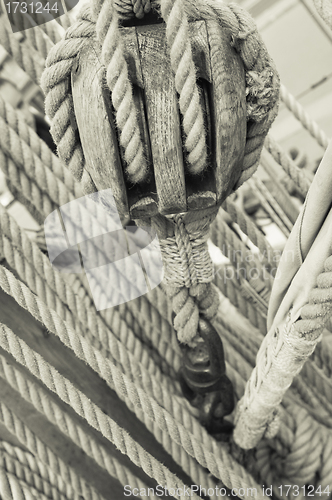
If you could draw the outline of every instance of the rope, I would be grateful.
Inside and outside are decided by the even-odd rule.
[[[84,167],[84,157],[81,144],[78,140],[76,124],[72,117],[73,101],[70,91],[70,75],[77,56],[82,48],[87,44],[90,38],[94,36],[94,27],[90,22],[83,19],[75,24],[66,34],[66,38],[63,40],[50,51],[46,62],[46,66],[41,81],[41,85],[46,95],[45,102],[45,107],[46,113],[52,120],[51,131],[54,141],[57,145],[60,158],[67,166],[77,180],[82,182],[84,193],[97,191],[88,174]]]
[[[99,443],[93,436],[88,433],[86,428],[81,425],[76,421],[54,401],[50,397],[46,390],[32,382],[15,367],[8,364],[3,356],[0,356],[0,376],[8,382],[12,388],[16,390],[25,400],[29,402],[52,423],[56,426],[90,457],[94,459],[96,463],[106,470],[111,477],[118,479],[123,486],[130,484],[132,488],[143,488],[147,490],[146,484],[134,475],[128,468],[123,465],[108,451],[106,447]]]
[[[117,394],[122,398],[129,399],[139,411],[143,410],[149,418],[155,421],[160,429],[164,429],[176,443],[180,445],[204,467],[206,467],[228,487],[232,487],[242,481],[242,485],[251,484],[252,479],[225,451],[215,446],[209,435],[200,426],[196,426],[193,421],[195,436],[150,398],[146,395],[142,389],[136,387],[114,366],[110,364],[88,345],[83,338],[79,338],[71,329],[66,327],[59,317],[53,311],[49,311],[23,284],[18,282],[8,271],[1,268],[1,285],[6,293],[11,294],[22,307],[26,308],[51,331],[57,334],[65,345],[73,349],[75,353],[79,358],[84,360],[105,379],[114,384]],[[27,361],[25,354],[17,359],[15,352],[22,352],[24,344],[24,350],[29,349],[22,341],[16,338],[12,340],[18,347],[10,351],[13,356],[31,370],[36,377],[42,377],[43,382],[52,390],[57,389],[54,377],[61,381],[61,388],[66,383],[65,395],[61,394],[61,399],[68,403],[68,391],[77,391],[71,384],[56,373],[35,354],[33,355],[34,361]],[[104,426],[110,419],[86,398],[84,394],[79,393],[78,399],[70,400],[76,412],[85,417],[89,423],[102,432],[105,437]],[[3,345],[7,344],[10,333],[6,329],[6,333],[3,337]],[[205,449],[208,442],[213,446],[213,453]],[[103,422],[102,429],[99,428],[99,422]],[[72,341],[67,337],[69,331]],[[182,418],[180,413],[176,419]],[[112,424],[108,423],[107,429]],[[227,462],[229,467],[224,467]],[[29,356],[33,354],[29,350]],[[205,444],[204,448],[201,443]]]
[[[332,28],[332,8],[331,1],[329,0],[313,0],[315,7],[319,14],[329,27],[331,30]]]
[[[38,178],[38,185],[43,192],[48,195],[51,200],[59,205],[65,204],[73,199],[73,195],[60,179],[57,178],[45,164],[45,159],[49,161],[50,167],[54,169],[58,174],[62,171],[61,167],[57,168],[57,162],[56,158],[53,159],[51,151],[44,147],[40,152],[41,157],[37,156],[29,143],[33,141],[37,144],[37,150],[40,142],[36,140],[36,136],[29,129],[21,120],[16,121],[16,127],[20,133],[20,135],[9,125],[7,111],[2,98],[0,98],[0,147],[7,156],[12,159],[19,169],[21,178],[27,175],[33,183]],[[49,157],[44,159],[43,154]],[[22,135],[27,141],[22,140]],[[14,115],[14,120],[18,117]],[[77,192],[81,191],[78,188]],[[72,187],[74,188],[73,182]]]
[[[26,38],[37,51],[41,54],[45,60],[47,56],[46,47],[51,48],[51,44],[55,44],[60,41],[64,33],[64,29],[55,19],[51,20],[52,16],[45,11],[37,14],[33,13],[27,14],[22,14],[16,10],[15,15],[15,19],[11,18],[11,22],[15,21],[15,25],[18,31],[25,31],[22,35]],[[3,12],[3,8],[0,3],[0,12]],[[44,37],[44,42],[41,38],[42,32]]]
[[[71,382],[61,375],[50,365],[45,363],[42,357],[27,346],[22,340],[17,338],[5,325],[1,325],[1,335],[6,350],[12,354],[16,360],[26,367],[51,390],[57,394],[64,402],[71,405],[75,412],[87,421],[90,425],[103,434],[103,436],[111,442],[123,453],[127,455],[134,463],[142,468],[148,475],[156,480],[158,484],[166,485],[168,489],[171,487],[177,489],[183,487],[182,483],[160,463],[149,454],[139,445],[120,427],[109,417],[104,413],[82,393],[71,384]],[[242,480],[242,485],[247,483],[242,477],[238,478],[233,470],[226,471],[219,465],[220,474],[227,476],[237,484]],[[215,460],[213,455],[202,450],[203,456],[209,457],[214,463]],[[193,498],[199,498],[196,494]],[[205,458],[205,468],[207,463]],[[174,498],[179,498],[176,494]]]
[[[41,263],[40,270],[46,270],[45,274],[39,275],[37,268],[28,264],[20,252],[16,250],[8,239],[2,233],[2,240],[0,244],[1,253],[8,263],[28,285],[30,289],[41,297],[49,307],[55,309],[64,321],[77,331],[81,331],[95,348],[99,350],[106,358],[110,359],[113,363],[122,367],[123,372],[129,374],[132,380],[139,378],[145,386],[147,382],[147,390],[150,390],[151,382],[150,377],[154,377],[156,382],[162,382],[169,393],[179,392],[179,388],[166,377],[162,373],[159,367],[141,343],[133,335],[128,329],[126,343],[128,348],[116,339],[113,333],[107,330],[98,316],[94,315],[93,311],[80,308],[82,313],[78,322],[77,299],[65,283],[57,276],[56,280],[58,290],[62,292],[62,296],[67,300],[61,301],[48,284],[54,280],[55,274],[47,261],[47,257],[39,253]],[[6,234],[6,215],[0,212],[1,228]],[[36,249],[26,244],[22,247],[28,249],[31,259],[31,251],[36,253]],[[76,310],[76,317],[71,313],[72,309]],[[26,236],[23,240],[27,244],[28,239]],[[161,389],[156,389],[159,394]]]
[[[189,58],[190,46],[186,41],[185,14],[192,19],[213,19],[217,14],[220,24],[230,30],[236,47],[244,63],[247,74],[247,106],[249,123],[248,129],[243,172],[238,184],[243,183],[257,167],[263,140],[277,112],[277,101],[279,81],[273,64],[250,16],[236,5],[226,6],[220,3],[210,5],[207,1],[196,6],[186,4],[180,22],[175,22],[173,15],[180,6],[180,1],[172,7],[171,24],[168,32],[175,44],[175,32],[180,34],[176,39],[185,42],[185,56]],[[84,46],[83,39],[95,36],[88,7],[84,7],[81,13],[81,20],[68,31],[65,40],[50,52],[42,80],[42,85],[46,94],[46,112],[52,119],[53,124],[52,131],[53,137],[59,148],[59,154],[78,179],[82,178],[84,166],[84,159],[80,143],[74,133],[76,126],[71,125],[69,117],[73,108],[68,79],[76,56]],[[111,0],[101,4],[101,0],[93,5],[93,12],[97,34],[102,44],[102,55],[107,71],[107,81],[112,91],[113,105],[116,111],[121,143],[128,152],[126,157],[128,172],[131,176],[145,175],[145,161],[139,131],[137,126],[127,68],[123,54],[122,40],[118,35],[118,15]],[[187,134],[187,146],[202,144],[201,107],[196,105],[197,110],[193,110],[195,99],[187,106],[181,96],[181,91],[187,95],[186,87],[176,79],[176,85],[180,92],[180,110],[184,106],[184,127]],[[186,86],[191,80],[191,89],[195,88],[192,59],[188,59],[190,66],[188,75]],[[174,72],[182,70],[175,61],[175,48],[171,52]],[[75,152],[75,161],[70,160]],[[201,135],[197,135],[198,125]],[[169,13],[165,8],[165,17]],[[197,158],[204,158],[199,153]],[[162,3],[161,10],[166,5]]]
[[[239,225],[239,227],[243,232],[260,251],[260,255],[264,258],[264,264],[268,269],[275,266],[280,257],[280,253],[271,246],[261,231],[245,212],[245,211],[241,209],[228,197],[223,204],[222,207],[230,216],[233,222]]]
[[[59,190],[62,194],[58,199],[60,204],[65,203],[75,198],[82,196],[81,186],[74,179],[48,147],[44,141],[36,134],[34,130],[25,123],[20,114],[4,101],[0,95],[0,116],[2,120],[0,124],[4,139],[1,142],[1,146],[7,155],[16,159],[16,163],[27,173],[31,172],[30,177],[33,181],[37,179],[40,187],[46,186],[45,190],[55,196]],[[60,180],[65,186],[55,184],[56,180],[54,177]],[[28,166],[33,163],[33,170]],[[68,195],[70,191],[73,195]]]
[[[163,19],[166,21],[166,28],[167,44],[170,52],[171,64],[175,79],[175,88],[179,95],[179,105],[183,118],[183,127],[186,138],[185,141],[185,146],[188,153],[188,160],[190,164],[189,171],[193,174],[199,174],[205,170],[207,161],[206,138],[204,127],[203,111],[200,102],[200,98],[198,88],[196,82],[196,72],[192,54],[187,16],[184,9],[182,0],[161,0],[161,11]]]
[[[306,130],[315,138],[319,145],[326,149],[329,143],[329,140],[323,130],[321,130],[317,123],[311,119],[310,115],[309,115],[295,98],[287,89],[284,85],[281,85],[280,90],[280,95],[281,99],[287,107],[292,113],[301,123]],[[314,0],[314,3],[318,4],[318,2]],[[332,9],[331,14],[332,16]]]
[[[0,168],[8,179],[10,179],[10,184],[14,185],[17,190],[22,194],[22,201],[26,200],[31,203],[33,199],[34,213],[37,221],[41,224],[44,222],[46,216],[48,215],[57,208],[52,202],[47,194],[43,193],[36,183],[30,180],[28,176],[18,167],[12,159],[6,156],[0,147]]]
[[[318,426],[314,420],[301,408],[295,405],[289,409],[294,421],[294,430],[292,440],[287,444],[289,447],[289,453],[285,456],[282,455],[282,451],[275,440],[271,441],[264,440],[259,443],[255,455],[258,469],[261,471],[261,475],[267,483],[273,485],[273,493],[279,498],[285,498],[280,493],[279,486],[287,484],[292,486],[291,494],[294,498],[298,489],[301,498],[306,498],[302,487],[308,492],[308,485],[312,485],[315,490],[320,486],[323,492],[326,487],[330,487],[332,483],[332,477],[330,465],[332,460],[331,447],[331,437],[322,426]]]
[[[275,199],[271,194],[264,184],[257,176],[255,176],[247,181],[249,185],[259,199],[261,204],[263,208],[280,229],[287,238],[292,230],[293,225],[282,209],[278,204]]]
[[[212,227],[210,236],[212,241],[232,263],[236,271],[237,281],[246,280],[255,288],[256,281],[258,287],[262,282],[266,288],[271,289],[274,278],[263,266],[258,257],[254,256],[247,248],[234,231],[232,231],[222,218],[221,213],[216,218],[215,223]]]
[[[33,404],[35,408],[46,416],[48,420],[58,426],[60,430],[77,444],[86,454],[92,458],[113,477],[117,478],[123,485],[130,485],[131,489],[136,488],[143,488],[147,491],[146,485],[133,474],[110,454],[105,446],[101,445],[91,436],[87,432],[83,427],[65,412],[52,400],[44,389],[31,382],[16,369],[8,364],[4,358],[0,357],[0,364],[1,376],[7,380],[12,387],[19,392],[22,397]],[[210,480],[203,468],[199,467],[189,456],[189,467],[184,467],[185,471],[189,472],[194,480],[196,475],[198,480],[195,484],[207,484],[215,490],[215,483]],[[154,430],[151,426],[150,430]]]
[[[1,464],[4,460],[0,454],[0,494],[4,500],[37,500],[37,497],[33,494],[31,490],[26,488],[26,485],[22,485],[15,475],[8,473],[5,469]],[[39,492],[38,493],[38,498],[42,500],[47,500],[47,497]],[[37,492],[33,490],[34,493],[37,493]]]
[[[63,500],[68,500],[68,498],[63,495],[55,488],[36,474],[16,461],[7,456],[4,450],[0,448],[0,452],[3,456],[3,466],[7,477],[13,477],[18,480],[17,483],[23,486],[23,492],[25,492],[25,488],[29,488],[29,493],[35,498]],[[77,500],[80,498],[76,495]],[[10,498],[16,498],[14,496]],[[16,495],[17,493],[12,492]]]
[[[30,452],[37,456],[39,461],[46,466],[49,471],[61,478],[66,484],[71,486],[78,494],[83,496],[84,500],[105,500],[95,489],[80,476],[76,472],[71,466],[69,466],[62,460],[31,431],[22,420],[19,419],[12,410],[0,401],[0,420],[10,432],[16,436],[22,444],[28,448]]]
[[[264,336],[266,333],[266,313],[262,313],[259,308],[256,307],[256,303],[254,303],[249,300],[247,294],[245,298],[242,288],[234,276],[234,272],[233,267],[229,266],[230,267],[220,266],[221,267],[216,269],[214,282],[223,295],[229,299],[231,303],[235,306],[244,317],[248,319],[253,326],[259,329],[259,330]]]
[[[120,143],[125,151],[124,155],[128,177],[134,183],[138,183],[144,180],[147,174],[147,166],[144,149],[139,129],[133,97],[131,84],[129,78],[127,64],[124,57],[124,48],[119,27],[118,16],[114,7],[113,0],[95,0],[92,4],[93,17],[96,23],[96,28],[97,37],[102,46],[101,54],[103,63],[106,68],[106,76],[107,84],[111,92],[112,103],[116,113],[116,123],[120,133]]]
[[[283,169],[295,183],[296,187],[305,199],[307,193],[310,186],[310,182],[301,169],[297,167],[295,163],[291,159],[280,147],[269,134],[265,141],[264,145],[269,153],[272,155],[275,160]]]
[[[26,72],[33,82],[39,85],[40,79],[44,68],[42,64],[33,56],[29,50],[14,37],[6,19],[4,14],[0,12],[0,43],[21,68]]]
[[[0,453],[4,455],[5,469],[16,476],[19,480],[23,481],[46,495],[51,491],[51,498],[67,500],[80,500],[79,495],[72,487],[71,484],[66,483],[61,477],[55,474],[30,453],[25,451],[18,447],[11,445],[3,440],[0,445]]]
[[[265,432],[269,435],[277,431],[280,423],[277,411],[277,407],[293,379],[300,371],[307,357],[311,355],[320,338],[316,331],[315,338],[310,339],[310,336],[299,335],[296,324],[290,324],[290,317],[286,322],[282,331],[275,331],[271,329],[264,340],[257,356],[256,366],[248,382],[245,394],[237,409],[237,423],[234,432],[234,439],[241,447],[248,449],[255,446]]]

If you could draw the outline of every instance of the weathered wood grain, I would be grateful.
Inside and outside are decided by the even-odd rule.
[[[223,201],[232,190],[241,173],[246,139],[246,129],[247,125],[246,118],[245,77],[243,65],[239,56],[231,45],[230,33],[225,30],[216,21],[207,21],[206,25],[210,50],[211,72],[211,95],[210,99],[212,120],[213,126],[211,131],[212,151],[212,162],[214,166],[216,175],[217,195],[218,202]]]
[[[122,163],[118,147],[118,139],[114,123],[109,92],[104,80],[105,70],[100,60],[100,50],[93,41],[88,47],[84,48],[80,54],[77,64],[72,73],[72,90],[75,114],[82,146],[86,160],[86,166],[98,190],[111,188],[119,212],[125,216],[129,215],[128,203],[122,167]]]
[[[159,24],[157,25],[141,26],[123,29],[124,42],[126,49],[126,56],[129,66],[130,76],[133,82],[141,83],[144,89],[144,101],[146,112],[146,117],[149,133],[153,167],[158,197],[158,211],[163,214],[169,214],[187,211],[181,131],[179,113],[174,81],[165,41],[165,25]]]
[[[97,54],[100,49],[93,43],[81,53],[77,66],[72,75],[74,105],[80,135],[88,169],[98,189],[111,188],[119,211],[134,218],[155,215],[158,211],[165,215],[205,208],[223,201],[232,190],[241,173],[246,136],[246,110],[244,69],[239,56],[231,45],[230,34],[213,21],[197,21],[189,24],[193,58],[197,72],[197,79],[204,116],[208,156],[206,170],[200,175],[189,174],[187,155],[184,146],[184,135],[168,48],[166,42],[166,31],[165,24],[135,26],[121,29],[138,121],[149,170],[148,180],[135,186],[125,179],[125,166],[124,153],[118,143],[118,132],[115,126],[110,94],[104,80],[105,71]]]

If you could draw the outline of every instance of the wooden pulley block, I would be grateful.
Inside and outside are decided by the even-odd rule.
[[[126,166],[122,149],[119,145],[114,112],[105,79],[105,69],[101,63],[100,47],[93,42],[81,52],[78,62],[72,73],[72,92],[78,129],[86,161],[86,166],[98,190],[111,188],[119,212],[134,219],[153,216],[159,213],[164,215],[188,212],[220,204],[232,191],[241,174],[246,140],[246,112],[245,75],[242,61],[231,44],[231,35],[214,20],[189,22],[190,37],[201,103],[204,114],[207,150],[207,166],[201,174],[190,174],[188,166],[187,152],[184,146],[184,134],[173,72],[166,40],[166,27],[163,22],[122,27],[121,31],[139,124],[140,133],[148,163],[149,173],[148,180],[140,184],[130,183],[126,175]]]

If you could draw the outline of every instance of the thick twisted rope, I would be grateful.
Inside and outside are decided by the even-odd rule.
[[[1,147],[8,156],[12,157],[17,164],[29,175],[32,180],[38,179],[38,183],[40,187],[45,187],[46,192],[52,192],[55,197],[58,191],[60,196],[57,198],[59,205],[67,202],[82,195],[81,187],[75,180],[67,169],[65,169],[59,160],[52,152],[45,143],[25,121],[21,118],[20,114],[4,101],[0,95],[0,114],[1,120],[0,124],[3,138],[1,142]],[[64,185],[56,184],[56,178],[59,179]],[[29,167],[32,162],[33,170]],[[72,191],[73,195],[68,194]]]
[[[329,27],[331,30],[332,28],[332,5],[330,0],[313,0],[315,7],[319,14]]]
[[[6,156],[0,147],[0,167],[8,179],[10,179],[10,184],[13,185],[22,196],[22,200],[23,202],[27,201],[27,205],[33,207],[33,215],[41,225],[44,221],[46,216],[48,215],[57,208],[48,195],[41,190],[35,182],[31,181],[29,177],[20,169],[12,159]]]
[[[295,98],[287,89],[284,85],[281,85],[280,90],[280,96],[282,101],[292,113],[301,123],[306,130],[315,138],[319,145],[326,149],[329,143],[329,139],[325,133],[303,108],[300,104]]]
[[[208,233],[211,222],[217,214],[217,206],[198,213],[184,217],[180,214],[168,219],[159,215],[141,223],[150,224],[156,231],[159,239],[164,267],[164,281],[167,285],[166,291],[171,300],[175,315],[173,323],[180,341],[191,345],[196,342],[196,337],[200,312],[210,320],[214,319],[218,306],[218,298],[210,284],[213,278],[213,266],[209,254],[207,244]]]
[[[33,454],[3,441],[0,444],[0,452],[3,453],[6,470],[33,487],[42,493],[51,493],[51,497],[67,500],[80,500],[79,495],[73,488],[71,484],[66,483],[63,478],[56,474],[50,469],[39,461]]]
[[[6,500],[12,500],[10,499],[21,500],[37,500],[37,493],[40,500],[48,500],[48,497],[32,488],[27,486],[24,482],[18,480],[16,476],[6,471],[4,460],[4,457],[0,453],[0,493],[2,498]]]
[[[114,4],[118,14],[122,19],[129,19],[133,17],[137,17],[139,19],[143,19],[144,15],[150,12],[151,8],[151,0],[115,0]]]
[[[51,132],[54,140],[57,145],[59,156],[71,171],[75,178],[83,183],[83,188],[85,192],[95,192],[96,189],[84,168],[84,157],[81,144],[77,136],[77,125],[72,121],[73,107],[73,101],[70,89],[70,75],[77,56],[82,48],[89,42],[89,39],[95,35],[94,27],[91,22],[83,19],[75,24],[67,33],[65,39],[63,40],[51,50],[46,61],[46,67],[41,80],[42,87],[46,95],[45,104],[46,114],[52,119]]]
[[[294,420],[294,425],[293,436],[290,442],[286,442],[289,447],[289,452],[286,456],[282,456],[282,451],[275,440],[271,441],[264,440],[260,442],[255,453],[258,468],[261,472],[261,477],[270,484],[273,485],[273,492],[277,497],[281,498],[279,487],[281,485],[289,484],[293,487],[291,493],[293,499],[296,496],[298,487],[300,498],[306,498],[302,486],[308,492],[308,485],[312,485],[315,490],[320,486],[323,492],[326,487],[330,487],[332,483],[331,462],[332,462],[331,441],[331,437],[322,426],[320,426],[308,415],[306,411],[295,405],[288,409]]]
[[[44,69],[43,65],[38,60],[29,50],[14,37],[7,20],[0,10],[0,43],[21,68],[26,72],[33,82],[34,82],[39,86],[42,73]]]
[[[259,249],[265,265],[267,268],[271,267],[275,267],[277,259],[279,261],[280,254],[278,251],[273,249],[266,238],[261,231],[245,212],[245,211],[241,209],[228,197],[223,204],[222,207],[231,217],[233,222],[239,225],[239,227],[244,234],[246,234],[253,244]]]
[[[202,172],[205,168],[207,164],[206,136],[204,126],[203,111],[200,102],[199,92],[196,82],[196,71],[192,56],[191,44],[189,37],[188,19],[184,9],[182,0],[161,0],[161,13],[163,18],[166,22],[166,32],[167,42],[170,53],[171,64],[175,79],[175,87],[179,95],[179,105],[183,118],[183,127],[186,138],[185,141],[185,146],[188,153],[188,160],[190,164],[189,171],[196,175]]]
[[[123,486],[130,484],[133,489],[134,487],[147,489],[146,484],[138,478],[126,467],[119,462],[110,452],[91,435],[87,431],[79,422],[74,419],[55,402],[44,388],[37,385],[25,377],[19,370],[7,363],[4,357],[0,355],[0,376],[6,380],[14,390],[16,390],[25,400],[29,402],[52,423],[55,425],[90,457],[94,459],[102,468],[106,470],[111,477],[118,479]]]
[[[117,478],[121,484],[126,485],[130,484],[131,488],[143,488],[147,490],[146,485],[140,480],[128,469],[118,462],[108,451],[106,447],[102,445],[86,432],[82,426],[65,412],[52,400],[44,389],[31,382],[22,375],[20,371],[8,364],[4,358],[0,357],[0,369],[1,375],[13,388],[19,392],[22,397],[33,404],[35,408],[46,416],[48,420],[58,426],[60,430],[77,444],[86,454],[92,458],[113,477]],[[214,488],[215,484],[209,478],[203,468],[199,466],[194,460],[188,457],[187,463],[182,463],[182,467],[199,484]],[[165,438],[163,438],[164,447],[168,448]],[[153,433],[155,427],[147,426]],[[181,453],[179,446],[179,455]]]
[[[70,328],[66,328],[62,321],[53,311],[49,311],[38,299],[34,297],[24,285],[19,283],[7,270],[1,268],[1,284],[7,292],[14,295],[15,299],[54,333],[58,334],[64,343],[73,350],[78,357],[87,361],[89,365],[110,383],[114,382],[116,391],[121,398],[128,398],[138,409],[138,414],[142,409],[149,418],[155,421],[160,428],[165,430],[176,443],[180,445],[204,467],[208,467],[213,474],[220,479],[230,488],[242,481],[242,485],[251,483],[252,479],[225,451],[217,447],[203,428],[196,426],[193,420],[194,427],[200,431],[200,441],[180,423],[175,420],[152,399],[147,396],[142,389],[138,388],[132,383],[114,366],[108,363],[95,351],[82,339],[77,336]],[[25,352],[28,348],[24,342],[11,336],[12,340],[17,347],[10,352],[17,360],[32,370],[34,375],[42,378],[44,383],[52,390],[56,389],[56,385],[53,380],[55,376],[64,383],[62,377],[45,364],[43,360],[29,351],[29,357],[33,354],[34,361],[27,361],[25,354],[17,359],[14,353],[23,353],[23,344]],[[78,400],[70,398],[72,407],[92,425],[96,426],[96,413],[98,416],[97,421],[105,422],[106,414],[99,415],[100,410],[88,400],[81,392]],[[61,394],[61,398],[68,402],[68,383],[71,391],[77,391],[67,380],[66,384],[65,395]],[[207,450],[201,443],[210,444],[213,448],[213,453]],[[2,340],[5,346],[10,335],[7,331]],[[106,438],[103,425],[101,431]],[[48,377],[51,377],[49,386],[47,381]],[[68,331],[72,339],[68,338]],[[52,374],[47,375],[44,370]],[[225,468],[226,462],[230,466]],[[42,362],[42,367],[37,367]]]
[[[25,466],[14,460],[6,454],[5,450],[0,448],[0,454],[3,458],[3,467],[7,476],[15,478],[18,484],[20,484],[24,493],[26,488],[34,498],[57,500],[70,500],[70,497],[66,497],[55,487]],[[17,493],[13,491],[13,498],[17,498]],[[75,500],[79,500],[77,494]]]
[[[69,466],[61,459],[30,430],[23,421],[18,418],[12,410],[0,401],[0,421],[5,425],[8,430],[18,438],[21,443],[29,449],[31,453],[38,457],[38,461],[45,465],[49,471],[63,479],[65,483],[70,484],[77,494],[83,496],[85,500],[105,500],[93,487],[80,476],[76,472],[73,468]]]
[[[269,153],[272,155],[275,160],[283,169],[289,176],[293,180],[299,191],[305,199],[307,193],[310,186],[310,182],[303,172],[280,147],[274,139],[269,134],[265,140],[264,145]]]
[[[49,307],[55,309],[64,321],[77,331],[81,331],[91,344],[116,365],[120,367],[133,381],[139,379],[144,384],[149,392],[151,388],[151,376],[157,382],[162,383],[169,394],[179,393],[179,388],[166,377],[162,373],[159,367],[141,343],[133,335],[131,331],[127,329],[126,346],[117,340],[113,333],[106,328],[100,319],[92,310],[88,311],[84,307],[77,310],[76,306],[78,301],[67,285],[53,272],[46,256],[40,253],[39,260],[46,272],[44,275],[26,261],[23,254],[13,246],[3,234],[0,244],[1,254],[9,264],[27,284],[32,291],[40,296]],[[70,299],[62,302],[57,295],[48,284],[52,282],[52,278],[57,280],[57,289],[62,292],[62,297]],[[6,232],[5,224],[6,220],[1,209],[0,218],[2,231]],[[76,312],[76,317],[71,313],[72,307]],[[24,245],[25,249],[29,250],[29,245]],[[156,388],[157,394],[163,392]],[[26,236],[23,241],[28,242]],[[80,318],[77,312],[81,311]],[[34,248],[30,246],[31,252]]]
[[[149,476],[154,478],[159,483],[176,489],[184,486],[181,482],[138,444],[120,427],[94,404],[82,393],[73,386],[66,378],[62,376],[50,365],[45,363],[42,357],[29,348],[24,342],[16,337],[6,326],[2,324],[1,331],[1,336],[4,343],[16,360],[28,368],[37,378],[42,379],[45,385],[59,396],[65,402],[70,404],[77,414],[84,418],[94,428],[102,433],[104,437],[113,443],[123,453],[129,456],[132,461],[143,469]],[[213,468],[219,471],[218,474],[229,478],[232,484],[246,484],[247,475],[245,472],[245,479],[232,470],[225,470],[221,463]],[[206,468],[211,461],[215,464],[216,460],[213,454],[202,449],[203,454],[201,460]],[[193,498],[199,498],[195,494]],[[242,469],[237,465],[237,469]]]
[[[93,17],[96,23],[96,31],[97,37],[103,47],[101,52],[103,64],[106,66],[106,80],[111,92],[112,103],[116,112],[116,123],[120,133],[120,143],[124,149],[124,155],[126,163],[126,168],[129,179],[134,183],[142,181],[147,176],[147,164],[143,145],[137,119],[131,84],[129,78],[127,64],[124,57],[124,48],[119,27],[118,16],[114,6],[113,0],[95,0],[92,4],[92,9]]]

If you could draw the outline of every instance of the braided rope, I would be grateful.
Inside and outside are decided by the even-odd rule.
[[[85,361],[106,380],[110,383],[114,382],[116,391],[122,399],[128,399],[138,408],[138,413],[143,410],[147,417],[155,421],[160,429],[164,429],[176,443],[180,445],[204,467],[208,467],[211,471],[229,487],[242,480],[242,485],[251,483],[252,479],[225,451],[217,447],[209,435],[190,417],[195,432],[195,436],[177,421],[183,412],[179,413],[176,420],[165,410],[160,407],[152,398],[148,397],[142,389],[138,388],[131,382],[114,366],[110,364],[82,338],[65,325],[55,312],[48,309],[38,298],[34,297],[28,289],[11,275],[7,270],[1,268],[1,285],[5,291],[14,297],[22,307],[27,308],[34,317],[46,325],[49,330],[59,336],[62,341],[75,352],[77,356]],[[30,370],[38,370],[32,373],[38,377],[42,376],[43,381],[52,391],[56,387],[53,380],[54,376],[53,371],[40,359],[43,368],[37,369],[37,355],[33,355],[34,361],[28,360],[24,356],[20,356],[19,362],[23,362]],[[79,399],[70,400],[75,409],[82,417],[82,411],[90,412],[92,404],[93,410],[93,421],[95,426],[95,414],[101,412],[84,395],[80,393]],[[45,370],[52,372],[50,386],[47,385],[47,376]],[[10,333],[6,331],[3,341],[3,345],[7,344]],[[11,340],[17,345],[26,345],[18,338]],[[17,346],[11,354],[15,356],[15,352],[24,352]],[[67,401],[69,388],[65,390],[65,401]],[[206,450],[207,445],[212,446],[213,452]],[[96,420],[108,418],[103,414]],[[173,406],[177,406],[176,399],[172,399]],[[82,410],[82,400],[85,405]],[[79,408],[76,407],[80,399]],[[59,374],[55,375],[59,379]],[[91,419],[87,420],[91,423]]]
[[[280,90],[280,95],[281,99],[287,107],[292,113],[301,123],[306,130],[315,138],[319,145],[326,149],[329,143],[329,139],[325,133],[304,109],[291,93],[287,89],[284,85],[281,85]]]
[[[2,342],[6,350],[12,354],[16,360],[28,368],[37,378],[42,379],[45,385],[59,396],[65,402],[70,404],[74,410],[97,430],[101,432],[105,438],[112,442],[121,452],[129,456],[132,461],[160,483],[177,488],[181,487],[181,482],[131,438],[127,433],[105,414],[82,393],[73,386],[66,378],[62,376],[50,365],[45,363],[42,357],[29,348],[22,340],[17,338],[4,324],[0,330]],[[174,421],[171,428],[166,420],[162,418],[160,413],[159,418],[154,419],[157,424],[166,430],[171,435],[178,434],[177,442],[204,467],[208,468],[215,476],[219,478],[230,488],[239,485],[257,486],[253,481],[250,475],[240,466],[230,456],[217,446],[214,446],[214,453],[210,452],[179,424]],[[139,404],[140,411],[144,410],[148,400],[144,398]],[[149,411],[159,413],[158,408],[152,401]],[[139,395],[141,391],[134,388],[134,394]],[[116,368],[112,367],[111,371],[116,372]],[[186,437],[190,437],[188,443]],[[223,460],[219,457],[225,456]]]

